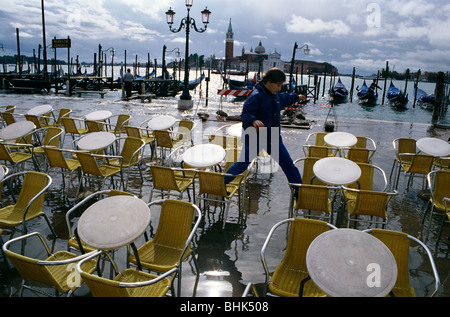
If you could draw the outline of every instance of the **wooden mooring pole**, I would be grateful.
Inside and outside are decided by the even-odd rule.
[[[438,119],[441,111],[441,108],[444,102],[444,91],[445,79],[445,75],[443,72],[439,72],[437,76],[436,91],[436,96],[435,105],[434,107],[432,119],[435,124]]]
[[[350,102],[354,101],[353,100],[353,95],[355,80],[355,74],[356,70],[354,66],[353,68],[352,77],[351,83],[350,96]]]

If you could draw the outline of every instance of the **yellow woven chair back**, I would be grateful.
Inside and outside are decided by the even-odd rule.
[[[121,114],[120,114],[117,119],[116,124],[114,129],[114,133],[117,134],[126,133],[126,128],[124,127],[128,126],[129,122],[130,118],[131,120],[131,115]]]
[[[314,176],[313,168],[314,164],[321,158],[315,157],[308,157],[303,160],[303,168],[302,179],[305,184],[310,184],[312,179]],[[312,183],[314,185],[326,185],[318,179],[316,178],[315,177]]]
[[[54,126],[58,127],[63,125],[62,120],[63,117],[69,117],[72,111],[71,109],[65,108],[61,108],[59,112],[58,116],[54,124]]]
[[[415,154],[417,155],[412,156],[412,160],[411,163],[407,162],[403,162],[403,158],[408,156],[400,156],[402,161],[403,168],[404,168],[406,172],[416,174],[423,174],[423,175],[427,174],[431,171],[434,159],[434,157],[430,155],[419,154]]]
[[[329,199],[330,193],[330,189],[326,186],[320,186],[314,185],[304,184],[299,187],[298,194],[294,207],[295,210],[300,209],[313,210],[318,211],[331,212],[331,203]]]
[[[181,201],[167,200],[163,203],[158,227],[153,240],[154,243],[166,246],[174,249],[183,250],[187,240],[191,232],[194,214],[194,210],[191,203]]]
[[[173,144],[171,136],[169,132],[167,131],[156,130],[154,133],[156,141],[157,146],[167,148],[172,148],[173,146]]]
[[[55,127],[50,127],[46,129],[46,133],[43,141],[43,145],[48,145],[57,147],[59,146],[60,138],[61,134],[62,136],[63,131],[61,128]]]
[[[135,165],[139,162],[139,154],[134,155],[138,149],[139,149],[145,144],[143,140],[139,138],[129,137],[128,136],[125,140],[120,156],[122,156],[124,164]]]
[[[400,138],[399,140],[398,138],[397,149],[397,153],[401,154],[402,153],[408,153],[415,154],[417,151],[416,145],[416,141],[415,139],[407,138]]]
[[[358,165],[361,169],[361,176],[357,184],[357,182],[354,183],[349,185],[348,187],[351,188],[365,190],[373,190],[374,188],[373,184],[374,172],[374,168],[371,164],[363,163],[357,163]]]
[[[379,217],[384,219],[387,218],[387,213],[386,211],[390,196],[385,192],[381,192],[366,190],[361,190],[356,193],[356,199],[348,201],[349,206],[348,210],[351,215],[366,215]]]
[[[445,197],[450,198],[450,170],[440,170],[435,173],[433,192],[434,203],[436,208],[442,211],[445,211],[445,208],[443,200]]]
[[[43,126],[41,122],[38,117],[34,115],[30,115],[26,114],[25,117],[27,121],[30,121],[34,123],[36,127],[36,129],[41,129]]]
[[[30,171],[25,174],[22,187],[16,202],[15,207],[16,212],[22,212],[22,215],[16,214],[17,217],[22,218],[27,206],[31,199],[35,196],[47,186],[49,182],[47,175],[42,173]],[[27,213],[27,219],[31,219],[38,216],[43,213],[45,197],[45,193],[41,194],[30,206]]]
[[[86,120],[85,123],[90,133],[96,132],[100,132],[103,131],[103,125],[101,123],[94,121]]]
[[[225,184],[224,180],[224,176],[220,173],[201,171],[200,170],[198,174],[199,186],[199,195],[206,194],[217,195],[223,197],[227,197],[228,195]]]
[[[154,188],[161,189],[178,191],[179,189],[175,175],[174,171],[170,168],[161,166],[153,165],[151,167],[151,171],[153,179]]]
[[[368,163],[370,158],[370,152],[368,149],[362,148],[351,148],[349,149],[348,150],[347,156],[346,158],[354,162],[359,163]]]
[[[328,147],[324,146],[310,145],[304,147],[305,155],[308,157],[325,158],[331,156],[333,156],[333,150]]]
[[[80,162],[84,173],[90,174],[92,175],[99,176],[103,177],[103,174],[99,167],[99,166],[95,158],[90,154],[92,153],[82,152],[77,152],[76,154],[78,159]]]
[[[316,237],[329,230],[326,223],[322,221],[299,218],[295,218],[290,224],[289,231],[288,242],[285,254],[281,262],[276,268],[270,281],[269,288],[271,292],[278,295],[288,297],[297,297],[299,294],[300,284],[308,275],[306,263],[306,254],[309,246]],[[306,283],[310,285],[309,288],[305,289],[304,295],[317,296],[324,296],[326,295],[317,288],[314,283]]]
[[[10,125],[16,122],[16,120],[13,114],[9,112],[3,112],[2,114],[3,118],[7,125]]]
[[[55,147],[46,147],[48,146],[44,147],[44,151],[47,157],[50,167],[58,167],[66,169],[70,169],[64,156],[63,152],[59,148]]]
[[[7,148],[3,143],[0,143],[0,160],[9,161],[9,162],[13,162],[13,160],[10,154],[10,153]]]
[[[122,287],[119,284],[126,282],[133,283],[143,281],[147,281],[156,278],[156,275],[153,275],[132,269],[127,269],[116,276],[115,280],[112,280],[84,272],[80,273],[83,280],[88,287],[94,297],[163,297],[168,291],[170,284],[169,280],[165,279],[155,284],[143,287],[130,288]]]
[[[367,138],[363,136],[356,136],[357,140],[357,142],[354,147],[357,148],[365,149],[367,146]]]
[[[409,256],[410,240],[405,233],[386,230],[372,229],[372,235],[382,241],[390,250],[394,256],[397,264],[397,268],[398,272],[397,281],[393,289],[393,292],[396,297],[416,297],[415,290],[411,287],[408,266]]]
[[[315,145],[318,146],[325,146],[325,139],[324,141],[325,136],[329,133],[325,132],[317,132],[315,136]]]

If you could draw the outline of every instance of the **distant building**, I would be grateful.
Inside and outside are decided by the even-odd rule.
[[[285,62],[281,60],[281,54],[276,51],[271,53],[266,52],[266,50],[261,41],[259,43],[253,51],[253,47],[247,53],[243,47],[241,56],[234,56],[234,34],[231,19],[226,33],[225,50],[225,59],[214,59],[210,61],[211,65],[211,68],[223,71],[226,69],[227,71],[231,70],[241,72],[259,72],[264,73],[270,69],[275,67],[283,70],[287,73],[290,73],[291,62]],[[303,74],[323,74],[325,70],[330,74],[336,75],[338,71],[334,66],[328,63],[321,63],[310,61],[295,60],[294,73],[298,70],[299,75],[303,69]]]

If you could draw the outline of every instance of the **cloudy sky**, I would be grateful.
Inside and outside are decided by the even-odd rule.
[[[295,41],[300,45],[307,43],[312,50],[310,56],[304,56],[302,51],[297,51],[297,59],[329,62],[337,67],[341,73],[351,73],[353,67],[361,74],[371,74],[384,67],[387,61],[396,71],[403,72],[409,67],[412,71],[450,71],[450,3],[446,0],[381,0],[377,1],[355,0],[317,0],[313,1],[299,0],[195,0],[190,15],[201,25],[201,11],[207,6],[212,13],[208,30],[205,34],[191,33],[191,53],[208,56],[224,57],[225,35],[231,18],[235,37],[235,55],[240,55],[243,48],[249,50],[256,47],[260,40],[268,52],[280,52],[284,61],[290,61]],[[51,43],[51,38],[72,38],[71,54],[80,56],[81,61],[91,62],[99,44],[105,49],[112,47],[116,50],[116,61],[124,59],[124,50],[127,50],[129,61],[137,56],[140,61],[145,62],[150,52],[151,58],[161,60],[163,44],[170,50],[180,48],[184,55],[185,32],[171,33],[165,21],[165,12],[171,7],[176,13],[176,27],[187,13],[184,0],[107,0],[45,0],[47,45]],[[21,53],[30,56],[42,41],[41,0],[1,0],[0,21],[2,28],[0,42],[7,49],[2,54],[12,55],[17,53],[16,38],[16,28],[20,29]],[[67,53],[61,49],[59,57],[64,58]]]

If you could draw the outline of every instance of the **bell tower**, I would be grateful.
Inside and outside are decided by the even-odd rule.
[[[226,39],[225,58],[227,60],[232,59],[234,56],[234,32],[233,34],[231,19],[230,20],[230,21],[227,33],[226,34]]]

